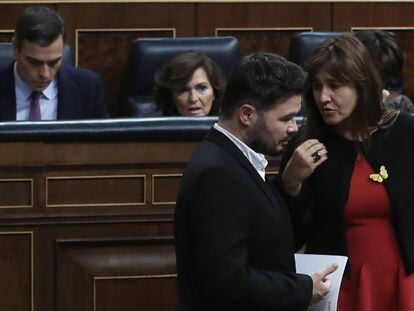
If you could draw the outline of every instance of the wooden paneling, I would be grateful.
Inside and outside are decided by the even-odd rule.
[[[14,32],[13,30],[1,30],[0,33],[0,43],[7,42],[11,42]]]
[[[30,179],[0,179],[0,208],[16,208],[20,207],[25,208],[33,206],[33,181]]]
[[[395,2],[375,3],[337,3],[333,4],[333,9],[332,13],[333,21],[332,29],[335,31],[350,31],[351,27],[387,27],[408,26],[412,24],[412,19],[414,12],[414,3],[399,3]]]
[[[176,277],[169,275],[156,275],[154,276],[134,277],[134,276],[122,278],[99,278],[95,279],[95,297],[96,301],[95,308],[96,311],[123,310],[133,310],[158,311],[168,311],[175,310],[178,303],[177,299],[177,295],[171,295],[171,293],[176,293]],[[148,292],[153,293],[157,293],[157,295],[144,295]]]
[[[0,271],[1,279],[0,283],[1,301],[1,305],[0,309],[3,311],[33,311],[33,302],[32,264],[33,248],[31,232],[14,232],[0,231]]]
[[[76,310],[94,310],[93,306],[102,298],[106,306],[110,300],[121,295],[114,287],[116,283],[110,281],[116,278],[134,278],[141,275],[175,275],[175,259],[171,235],[173,231],[171,217],[167,220],[140,219],[131,215],[120,220],[119,215],[112,215],[104,219],[103,214],[95,211],[94,219],[86,218],[65,222],[57,222],[43,225],[36,234],[37,240],[35,251],[35,310],[41,311]],[[159,295],[170,297],[168,301],[174,302],[176,294],[176,289],[167,285],[165,294],[148,287],[146,294],[153,299]],[[128,298],[124,297],[123,308],[110,310],[137,311],[137,305],[132,305],[128,302],[132,297]],[[142,298],[137,287],[142,287],[142,283],[130,282],[129,292]],[[104,286],[97,291],[93,290],[95,284]],[[108,278],[108,282],[100,283],[103,278]],[[97,299],[94,295],[94,291],[100,295]],[[168,281],[175,283],[175,279]],[[106,292],[101,291],[107,288]]]
[[[271,29],[261,28],[252,29],[246,28],[245,29],[217,28],[216,32],[218,36],[234,36],[239,40],[241,48],[242,55],[247,55],[259,52],[264,52],[275,53],[286,57],[288,56],[290,40],[295,33],[301,31],[312,31],[312,28],[296,28],[292,29],[276,28]]]
[[[156,163],[158,165],[164,163],[180,163],[180,165],[185,165],[184,160],[191,155],[191,151],[195,149],[197,142],[161,142],[151,141],[146,142],[110,142],[99,144],[93,144],[81,142],[43,144],[35,147],[39,147],[39,153],[37,158],[39,162],[46,161],[52,164],[64,164],[79,165],[93,163],[101,165],[116,164],[136,164],[142,167],[147,167],[152,164]],[[10,150],[22,151],[22,144],[10,144],[9,152],[4,154],[4,161],[10,165],[19,165],[20,161],[16,162],[14,157]],[[2,155],[2,150],[0,150],[0,155]],[[164,151],[169,149],[169,153]]]
[[[254,28],[306,28],[310,27],[316,30],[326,30],[331,28],[331,4],[309,3],[257,3],[235,4],[226,3],[222,4],[214,3],[216,4],[199,4],[197,7],[198,22],[197,35],[202,36],[207,36],[214,35],[216,28],[231,28],[235,29]]]
[[[170,29],[145,29],[141,30],[125,29],[77,29],[77,39],[76,43],[77,61],[77,65],[81,67],[88,68],[98,73],[102,78],[102,83],[109,100],[108,105],[109,114],[112,116],[118,116],[122,115],[122,108],[118,103],[121,96],[121,89],[124,71],[126,67],[129,49],[129,43],[136,39],[146,37],[175,37],[175,28]]]
[[[139,3],[107,4],[102,3],[98,4],[66,4],[58,5],[58,11],[65,21],[66,27],[71,30],[68,33],[68,42],[73,47],[75,43],[75,33],[76,29],[143,29],[166,28],[175,28],[177,36],[190,36],[194,35],[195,23],[195,10],[194,4],[181,4],[177,3],[173,4],[166,3],[162,4],[150,3]]]
[[[100,74],[108,99],[108,109],[111,117],[122,116],[122,108],[120,102],[121,84],[127,59],[129,41],[142,37],[152,37],[161,36],[172,37],[175,33],[179,36],[189,36],[194,35],[195,22],[194,5],[190,4],[165,4],[163,5],[139,3],[135,4],[107,4],[59,5],[58,10],[66,22],[67,28],[72,29],[68,34],[68,42],[72,47],[76,47],[76,30],[78,34],[77,49],[78,65],[95,71]],[[85,29],[93,29],[96,31],[85,31]],[[123,29],[131,29],[131,31],[123,31]]]
[[[42,144],[37,142],[27,142],[24,144],[13,142],[2,142],[2,148],[0,148],[0,157],[2,160],[0,166],[17,166],[41,164],[43,156],[41,146],[42,148]]]
[[[0,2],[0,10],[1,14],[0,23],[0,29],[12,29],[14,30],[16,22],[19,17],[24,10],[32,4],[4,4]],[[56,5],[48,4],[43,4],[45,5],[52,9],[56,9]]]
[[[216,120],[215,118],[191,120],[179,118],[175,120],[116,120],[89,122],[84,121],[5,124],[1,125],[2,140],[0,144],[0,205],[19,204],[30,204],[31,208],[0,208],[0,292],[4,294],[1,301],[0,310],[11,311],[113,310],[132,311],[139,309],[151,311],[174,310],[177,303],[175,259],[173,240],[174,203],[183,170],[199,142]],[[154,195],[161,202],[169,204],[153,204]],[[12,139],[17,139],[12,142],[3,142]],[[186,128],[178,132],[176,128]]]
[[[46,207],[68,207],[75,206],[79,207],[92,206],[136,206],[143,205],[147,202],[145,198],[146,190],[145,176],[141,175],[124,175],[102,176],[98,173],[94,176],[72,176],[46,177]]]
[[[329,29],[331,24],[331,4],[279,3],[241,4],[227,4],[199,4],[197,9],[198,15],[198,35],[211,36],[212,34],[222,36],[229,35],[237,37],[240,42],[242,55],[246,55],[258,52],[269,52],[287,56],[289,47],[290,39],[296,32],[326,29]]]
[[[154,176],[153,174],[152,189],[153,196],[152,201],[153,205],[171,204],[174,205],[178,194],[179,187],[180,181],[181,183],[182,174],[155,174]]]
[[[70,310],[138,310],[174,310],[177,304],[175,258],[172,238],[154,239],[116,239],[94,240],[58,241],[57,246],[58,261],[57,274],[57,310],[61,311]]]
[[[0,0],[0,10],[1,14],[0,23],[0,42],[10,42],[13,35],[16,23],[21,14],[25,9],[32,4],[2,4]],[[52,4],[42,4],[52,9],[56,9],[57,6]]]
[[[217,119],[212,118],[207,122],[191,120],[191,127],[186,119],[178,118],[171,126],[169,119],[159,120],[96,121],[94,128],[100,133],[107,131],[104,137],[116,137],[116,140],[107,141],[100,135],[93,139],[90,132],[74,137],[65,135],[75,129],[80,129],[91,122],[60,123],[14,124],[3,124],[2,133],[8,133],[7,129],[15,131],[16,142],[0,142],[0,149],[9,151],[0,155],[0,196],[28,192],[29,187],[33,189],[33,208],[0,209],[0,292],[11,293],[3,301],[5,311],[65,311],[80,310],[165,311],[174,310],[177,305],[176,272],[173,239],[174,226],[173,222],[175,202],[184,167],[207,130]],[[269,170],[274,171],[278,159],[272,158]],[[1,190],[1,179],[12,189]],[[176,133],[176,127],[187,130]],[[56,133],[61,133],[61,139],[56,139]],[[193,130],[197,136],[188,136]],[[33,131],[42,135],[30,135]],[[154,137],[154,141],[149,141],[148,137]],[[23,152],[26,157],[17,154]],[[44,129],[53,130],[45,133]]]

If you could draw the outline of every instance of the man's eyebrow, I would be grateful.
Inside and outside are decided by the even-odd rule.
[[[299,113],[297,112],[291,112],[291,113],[281,116],[281,119],[289,119],[294,117]]]
[[[55,59],[48,61],[45,62],[37,59],[33,57],[29,56],[26,56],[30,61],[38,63],[44,63],[49,64],[57,62],[63,57],[61,56]]]

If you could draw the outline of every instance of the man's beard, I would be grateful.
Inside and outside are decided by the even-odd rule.
[[[248,141],[247,145],[256,152],[271,156],[278,156],[282,154],[284,148],[278,148],[278,144],[275,143],[271,135],[266,127],[264,122],[260,122],[258,119],[258,122],[253,130],[249,135]]]

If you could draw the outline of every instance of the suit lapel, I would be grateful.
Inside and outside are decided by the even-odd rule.
[[[75,108],[76,104],[76,93],[75,95],[76,89],[74,83],[71,78],[64,66],[62,66],[57,73],[58,93],[57,115],[57,119],[72,119],[75,114],[76,110]]]
[[[0,77],[0,121],[16,121],[16,98],[15,94],[14,71],[14,62],[11,64],[1,72]]]
[[[216,143],[220,145],[224,149],[243,167],[247,170],[260,189],[263,191],[274,207],[278,207],[282,204],[280,200],[275,195],[271,189],[261,177],[253,166],[250,162],[237,146],[231,141],[225,135],[213,128],[212,128],[208,134],[206,138],[207,139]]]

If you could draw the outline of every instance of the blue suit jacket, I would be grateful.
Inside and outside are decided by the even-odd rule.
[[[57,73],[58,95],[57,120],[87,119],[104,118],[108,117],[106,99],[100,81],[99,76],[91,71],[84,69],[67,66],[62,66]],[[15,87],[13,67],[14,62],[0,72],[0,121],[16,121],[16,104]]]

